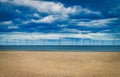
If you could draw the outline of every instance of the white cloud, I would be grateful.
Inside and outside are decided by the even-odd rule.
[[[34,22],[32,23],[49,23],[49,24],[54,22],[58,20],[59,19],[61,19],[57,16],[53,15],[49,15],[47,16],[46,16],[42,18],[41,17],[37,20],[33,19],[25,21],[22,21],[22,24],[26,24]],[[37,17],[38,17],[38,16],[37,15]]]
[[[64,28],[61,32],[65,32],[76,33],[89,33],[91,32],[87,30],[85,31],[86,30],[81,30],[73,29]]]
[[[33,16],[39,18],[40,17],[39,14],[35,13],[34,12]]]
[[[61,3],[57,2],[52,2],[48,1],[50,2],[46,1],[42,1],[30,0],[11,0],[13,1],[5,0],[0,1],[3,2],[7,2],[18,5],[23,6],[28,6],[33,8],[39,11],[39,12],[51,14],[58,14],[62,16],[63,17],[67,17],[69,13],[70,14],[78,12],[77,11],[77,10],[76,6],[70,7],[63,7],[65,6]]]
[[[17,13],[21,13],[21,11],[20,10],[16,10]]]
[[[1,36],[4,40],[5,38],[14,39],[21,39],[23,40],[27,39],[31,40],[46,39],[51,39],[56,40],[60,38],[64,38],[62,39],[67,38],[78,38],[87,39],[100,40],[100,39],[103,40],[103,39],[106,40],[112,40],[112,38],[110,34],[102,33],[95,33],[81,34],[83,33],[75,34],[64,34],[60,33],[62,34],[51,33],[47,34],[37,33],[25,33],[21,32],[21,33],[12,32],[12,33],[5,34],[1,34]]]
[[[66,24],[57,24],[58,27],[65,27],[69,25]]]
[[[79,13],[91,14],[100,15],[101,15],[101,13],[97,11],[93,11],[86,8],[83,8],[79,6],[80,7],[77,7],[76,11],[77,9]]]
[[[26,6],[31,7],[39,11],[39,12],[46,13],[50,15],[58,15],[59,18],[63,19],[68,18],[70,14],[74,14],[72,15],[77,14],[83,13],[88,14],[95,14],[100,15],[100,12],[93,11],[86,8],[82,8],[81,6],[75,6],[65,7],[64,4],[63,4],[59,2],[45,1],[31,0],[13,0],[11,1],[7,0],[2,0],[2,2],[7,2],[21,6]],[[38,15],[36,14],[33,15],[38,17]]]
[[[29,0],[16,0],[18,1],[14,0],[13,1],[14,3],[18,5],[29,6],[36,9],[40,12],[47,13],[52,13],[56,14],[57,13],[62,13],[60,14],[65,13],[63,14],[68,13],[73,13],[77,11],[76,7],[67,7],[69,8],[63,7],[65,6],[61,3],[57,2],[51,2],[43,1]]]
[[[82,21],[78,22],[78,24],[76,25],[81,26],[94,27],[100,27],[107,26],[107,24],[114,23],[112,22],[119,19],[117,18],[112,18],[110,19],[104,19],[96,20],[92,20],[88,22],[84,22]]]
[[[0,0],[0,2],[8,2],[8,0]]]
[[[119,6],[115,8],[112,8],[109,12],[108,10],[108,14],[112,14],[118,16],[120,13],[120,6]]]
[[[45,22],[49,23],[53,22],[59,18],[57,18],[55,17],[50,15],[50,16],[45,17],[40,20],[40,22]]]
[[[19,27],[17,26],[8,26],[8,29],[17,29]]]
[[[38,20],[32,19],[29,20],[31,21],[27,21],[23,22],[23,24],[32,23],[30,22],[39,23],[51,23],[62,20],[69,19],[70,15],[81,14],[81,13],[88,14],[88,15],[91,14],[101,15],[100,12],[93,11],[86,8],[82,8],[81,6],[73,6],[65,7],[64,4],[63,4],[59,2],[45,1],[39,0],[41,1],[35,0],[1,0],[0,2],[6,2],[20,6],[27,6],[37,10],[38,12],[48,14],[48,16],[44,17],[40,17],[38,13],[34,13],[33,16],[39,18]],[[18,10],[20,9],[16,10],[17,13],[22,13]]]
[[[12,24],[12,21],[3,21],[5,22],[1,22],[1,24],[5,25],[9,25]]]
[[[36,20],[32,19],[31,22],[40,23],[50,23],[54,22],[60,18],[58,17],[53,15],[49,15],[49,16],[44,17],[38,20]]]

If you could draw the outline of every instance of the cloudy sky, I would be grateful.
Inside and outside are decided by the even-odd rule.
[[[6,39],[13,39],[27,40],[25,39],[34,40],[45,39],[56,40],[60,38],[65,39],[69,39],[78,40],[82,39],[82,40],[86,39],[95,41],[99,40],[103,40],[110,41],[114,39],[116,39],[118,43],[120,39],[120,0],[0,0],[0,41]]]

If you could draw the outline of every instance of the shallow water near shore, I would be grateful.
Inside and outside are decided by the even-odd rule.
[[[114,52],[112,51],[116,52],[120,52],[120,46],[114,46],[110,45],[102,46],[98,45],[92,46],[88,45],[84,46],[85,45],[81,46],[83,45],[1,45],[0,48],[0,50],[22,50],[37,51],[66,51],[64,52],[71,51],[75,51],[79,52],[84,51],[88,51],[101,52],[99,51],[106,52]]]

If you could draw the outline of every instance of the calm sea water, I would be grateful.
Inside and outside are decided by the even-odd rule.
[[[101,51],[106,52],[120,52],[120,46],[84,46],[76,45],[78,46],[70,45],[1,45],[0,48],[0,50],[25,50],[34,51],[32,50],[37,51],[67,51],[65,52],[70,51],[79,51],[77,52],[86,51],[93,51],[97,52]]]

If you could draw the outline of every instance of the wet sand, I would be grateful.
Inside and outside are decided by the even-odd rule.
[[[35,51],[0,51],[0,77],[120,77],[120,52],[45,52],[39,51],[41,52]]]

